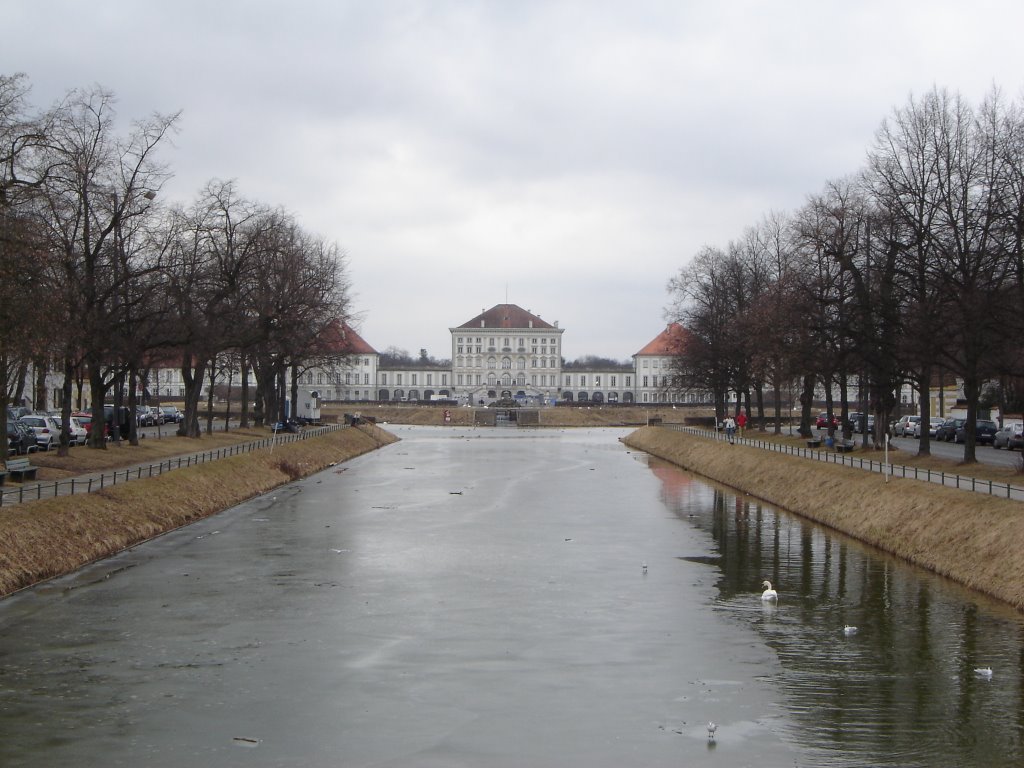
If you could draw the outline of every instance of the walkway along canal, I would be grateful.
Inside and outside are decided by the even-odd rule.
[[[597,766],[1010,766],[1022,763],[1024,624],[1016,613],[833,533],[707,482],[620,443],[627,429],[528,430],[391,427],[403,440],[257,498],[113,558],[0,602],[0,764],[6,766],[367,766],[376,765]],[[765,577],[780,591],[777,605],[759,599]],[[712,742],[706,732],[709,719],[719,724]]]

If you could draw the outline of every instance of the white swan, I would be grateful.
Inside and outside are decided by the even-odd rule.
[[[857,626],[846,625],[844,628],[844,635],[849,636],[856,634],[858,630]]]
[[[761,596],[761,600],[776,600],[778,596],[776,590],[773,589],[770,581],[765,580],[762,585],[765,588]]]
[[[989,667],[984,668],[975,668],[974,672],[980,677],[987,678],[991,678],[993,675],[993,670]]]

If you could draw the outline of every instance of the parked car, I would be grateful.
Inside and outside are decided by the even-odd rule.
[[[19,429],[19,423],[15,420],[7,420],[8,451],[9,455],[23,455],[29,452],[30,448],[34,451],[36,444],[34,434],[29,430],[27,435],[24,429]]]
[[[1004,447],[1010,450],[1015,448],[1024,449],[1024,427],[1020,424],[1010,424],[1005,426],[996,433],[993,440],[993,447],[999,449]]]
[[[957,430],[964,424],[966,420],[962,418],[949,418],[939,427],[936,433],[936,440],[941,441],[954,442]]]
[[[995,434],[998,430],[996,423],[990,420],[976,420],[975,425],[975,444],[982,445],[993,443]],[[955,443],[962,443],[966,442],[966,420],[957,427],[954,436]]]
[[[863,432],[865,419],[863,414],[859,412],[850,412],[848,419],[852,432]],[[875,423],[873,414],[867,414],[867,432],[873,432]]]
[[[103,406],[107,432],[112,437],[116,428],[121,439],[127,438],[130,431],[130,411],[127,407],[123,406],[117,409],[112,405],[107,404]],[[115,414],[117,417],[115,421]]]
[[[89,412],[78,411],[72,412],[71,416],[77,419],[79,423],[86,431],[87,435],[91,434],[92,426],[92,414]],[[109,438],[109,429],[105,424],[104,431],[105,438]]]
[[[827,429],[829,426],[829,416],[827,412],[822,412],[817,417],[815,425],[817,429]],[[838,428],[839,424],[839,419],[837,415],[833,414],[831,418],[831,426],[834,428]]]
[[[914,426],[920,422],[921,417],[914,415],[904,415],[896,422],[893,428],[893,435],[899,437],[910,437],[914,434]]]
[[[21,423],[31,428],[35,435],[38,450],[47,451],[52,447],[59,444],[60,434],[60,426],[53,418],[45,414],[31,414],[18,419]]]
[[[929,434],[931,438],[935,439],[939,428],[943,423],[944,419],[940,417],[932,417],[929,421]],[[922,433],[922,421],[919,420],[914,426],[913,433],[913,438],[920,438]]]
[[[156,420],[155,409],[149,406],[143,405],[138,405],[136,409],[137,425],[141,427],[156,426]]]
[[[164,418],[165,423],[178,423],[182,420],[183,415],[176,406],[161,406],[160,410]]]
[[[85,445],[88,441],[88,431],[77,417],[71,416],[69,420],[69,445]]]

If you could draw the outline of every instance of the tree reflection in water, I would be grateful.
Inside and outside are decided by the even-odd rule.
[[[714,541],[716,554],[695,559],[718,571],[716,609],[731,621],[753,627],[780,662],[768,675],[779,691],[780,703],[796,726],[788,737],[828,764],[922,766],[956,765],[1013,766],[1022,764],[1024,621],[1015,611],[820,526],[688,474],[653,457],[648,464],[661,481],[663,501],[683,520],[705,531]],[[768,578],[779,592],[778,605],[762,605],[759,586]],[[975,669],[992,667],[992,678],[975,673]],[[844,633],[847,624],[858,627],[857,633]]]

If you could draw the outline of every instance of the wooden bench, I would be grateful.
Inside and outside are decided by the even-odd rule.
[[[852,452],[856,447],[854,441],[837,441],[834,447],[836,452],[846,453],[847,452]]]
[[[20,458],[16,459],[8,459],[6,463],[7,474],[11,475],[12,479],[23,480],[34,480],[36,477],[37,467],[31,466],[28,458]]]
[[[813,449],[820,448],[822,442],[820,438],[813,438],[807,440],[807,447]]]

